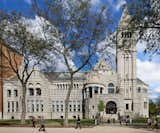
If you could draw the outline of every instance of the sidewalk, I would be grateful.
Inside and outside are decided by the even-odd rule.
[[[96,126],[98,127],[90,128],[84,128],[80,129],[70,128],[46,128],[47,132],[48,133],[155,133],[155,131],[153,132],[154,131],[149,131],[141,129],[137,129],[128,127],[112,126]],[[28,128],[12,127],[0,127],[0,133],[38,133],[38,129]]]

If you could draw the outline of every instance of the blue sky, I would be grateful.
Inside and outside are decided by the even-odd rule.
[[[143,54],[143,50],[144,48],[143,43],[139,43],[137,46],[137,73],[138,77],[145,81],[145,82],[149,84],[150,88],[150,96],[151,98],[155,98],[158,96],[160,96],[160,61],[159,57],[154,56],[152,60],[153,61],[149,61],[149,56]],[[31,13],[30,9],[31,7],[32,0],[0,0],[0,9],[2,9],[8,12],[14,10],[21,12],[22,12],[26,15],[30,15]],[[122,6],[127,3],[126,0],[92,0],[93,8],[94,9],[96,9],[103,5],[109,5],[109,7],[111,10],[113,14],[116,24],[118,24],[118,22],[121,16],[122,10]],[[130,0],[128,0],[129,3]],[[33,21],[34,23],[34,20]]]

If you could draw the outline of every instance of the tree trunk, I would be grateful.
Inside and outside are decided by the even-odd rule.
[[[21,85],[23,86],[22,89],[22,102],[21,100],[22,104],[22,108],[21,119],[21,124],[25,124],[26,110],[26,85]]]
[[[65,101],[65,113],[64,126],[67,127],[68,127],[68,111],[69,101],[72,89],[73,89],[73,76],[71,73],[70,77],[71,75],[70,80],[70,87],[69,87]]]

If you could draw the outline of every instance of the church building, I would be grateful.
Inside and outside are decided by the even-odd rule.
[[[81,72],[77,73],[74,77],[74,82],[73,89],[71,93],[68,110],[70,119],[76,118],[79,114],[81,118],[95,118],[99,112],[98,107],[99,102],[103,101],[105,105],[104,111],[100,112],[104,119],[118,119],[119,116],[142,117],[148,117],[149,113],[148,85],[138,78],[136,72],[136,41],[135,39],[136,33],[130,30],[131,29],[129,23],[131,17],[128,13],[127,8],[125,8],[122,15],[117,31],[117,37],[116,60],[116,71],[102,59],[95,65],[93,69],[85,73]],[[45,119],[59,119],[64,118],[65,108],[65,104],[64,104],[66,96],[69,86],[70,82],[68,73],[62,73],[58,72],[52,73],[43,73],[37,70],[36,70],[29,79],[26,100],[26,104],[27,108],[26,119],[30,118],[32,116],[38,117],[43,115]],[[21,86],[19,82],[15,76],[13,76],[5,80],[3,84],[3,119],[20,119],[21,115],[21,100],[22,92]]]

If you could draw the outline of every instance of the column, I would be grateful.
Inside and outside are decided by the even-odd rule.
[[[17,103],[16,105],[16,101],[14,101],[14,112],[16,112],[17,108],[16,110]]]
[[[86,97],[89,98],[89,88],[86,88]]]
[[[94,87],[90,87],[92,88],[92,98],[94,94]]]
[[[98,85],[98,94],[100,94],[100,87]]]

